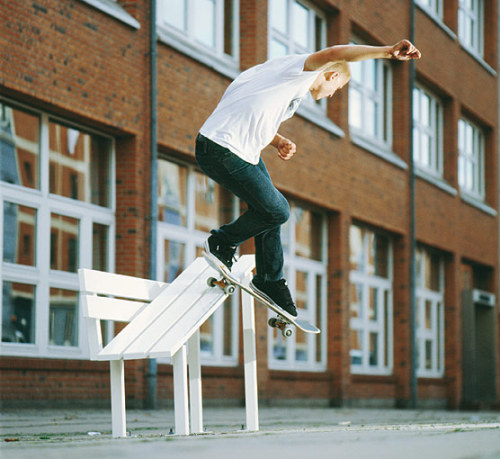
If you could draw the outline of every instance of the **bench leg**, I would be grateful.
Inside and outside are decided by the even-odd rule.
[[[173,356],[172,359],[174,378],[174,400],[175,422],[175,435],[189,435],[189,423],[188,400],[187,362],[186,346],[182,346]]]
[[[125,397],[124,374],[124,363],[123,358],[119,360],[110,360],[110,367],[111,391],[112,428],[112,437],[126,437],[126,420]]]
[[[243,330],[244,360],[245,393],[246,415],[246,429],[250,431],[259,431],[258,406],[257,375],[256,347],[255,328],[255,317],[254,298],[245,292],[242,292],[242,312]],[[252,277],[250,273],[249,278],[244,280],[247,284]]]
[[[189,379],[189,399],[190,405],[191,427],[192,433],[203,433],[203,418],[202,395],[201,367],[200,362],[200,335],[199,328],[188,341],[188,357]]]

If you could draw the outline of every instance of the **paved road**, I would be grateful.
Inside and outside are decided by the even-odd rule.
[[[452,459],[500,459],[500,413],[483,412],[479,413],[443,411],[307,408],[260,408],[260,432],[241,432],[246,413],[240,408],[205,409],[206,435],[183,437],[168,434],[173,422],[173,410],[127,411],[127,427],[131,435],[124,439],[112,439],[110,435],[110,414],[108,410],[30,410],[4,411],[0,416],[0,455],[2,459],[45,458],[148,458],[233,458],[240,459],[293,458],[310,459],[317,458]]]

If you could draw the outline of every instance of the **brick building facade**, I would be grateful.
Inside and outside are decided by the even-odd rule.
[[[297,144],[298,151],[292,162],[279,161],[271,147],[262,154],[275,183],[290,201],[293,215],[283,229],[287,276],[302,316],[323,329],[319,338],[297,334],[287,341],[267,327],[267,310],[257,306],[258,383],[260,400],[314,403],[407,406],[412,397],[411,303],[414,290],[417,398],[420,405],[456,407],[492,406],[500,402],[500,319],[498,301],[498,3],[493,0],[416,0],[413,16],[410,1],[272,0],[157,1],[157,92],[151,96],[150,2],[143,0],[40,0],[28,2],[0,0],[0,104],[2,280],[1,401],[7,406],[62,403],[105,404],[109,399],[108,364],[88,361],[83,319],[78,304],[78,267],[87,267],[143,277],[156,273],[157,279],[170,281],[199,254],[208,230],[238,214],[240,203],[197,170],[193,155],[196,133],[232,79],[244,69],[283,53],[307,53],[334,43],[391,44],[410,35],[412,16],[415,22],[415,42],[424,56],[416,65],[414,87],[409,63],[374,61],[353,64],[350,86],[325,103],[304,100],[296,115],[279,130]],[[201,329],[204,399],[234,402],[244,400],[241,334],[237,298],[230,299]],[[144,361],[126,361],[127,406],[142,406],[147,397],[148,364]],[[158,360],[157,395],[160,404],[172,399],[172,373],[170,363]],[[151,168],[151,107],[157,107],[158,161]],[[415,205],[415,282],[412,290],[412,201]],[[115,324],[102,324],[109,337],[115,332]],[[252,243],[245,243],[239,251],[251,254]]]

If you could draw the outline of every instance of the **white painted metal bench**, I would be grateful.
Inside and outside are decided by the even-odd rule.
[[[172,359],[174,379],[175,434],[180,435],[203,432],[199,328],[228,297],[220,288],[210,288],[207,284],[207,278],[217,274],[202,258],[198,258],[170,284],[127,276],[86,269],[79,269],[79,276],[82,308],[87,327],[91,360],[101,360],[110,361],[111,386],[112,431],[114,437],[126,436],[125,388],[124,381],[124,360],[132,359],[168,357]],[[244,341],[245,393],[247,430],[255,431],[259,429],[258,418],[254,301],[252,296],[242,293],[242,313]],[[244,255],[234,264],[232,272],[236,277],[246,283],[250,280],[254,266],[254,256]],[[108,344],[103,345],[100,320],[129,322]],[[189,394],[187,370],[189,365]]]

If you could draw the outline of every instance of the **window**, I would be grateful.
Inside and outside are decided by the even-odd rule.
[[[236,214],[237,203],[232,194],[226,191],[199,171],[189,166],[160,159],[159,163],[158,182],[159,186],[158,193],[159,218],[158,231],[158,279],[167,282],[171,282],[197,257],[202,255],[202,248],[210,230],[232,220]],[[238,360],[238,299],[235,295],[229,297],[226,301],[200,328],[200,338],[203,364],[215,365],[236,365]]]
[[[285,276],[289,285],[292,295],[295,299],[299,318],[306,320],[320,328],[322,332],[318,335],[307,334],[297,331],[292,337],[284,338],[280,330],[270,328],[268,338],[269,366],[274,369],[318,371],[324,370],[326,366],[326,274],[327,270],[326,253],[326,219],[323,213],[305,208],[295,203],[291,203],[291,218],[282,228],[282,237],[285,259]],[[269,318],[274,317],[273,313],[269,312]]]
[[[458,145],[459,154],[458,163],[458,179],[461,190],[467,194],[483,202],[485,196],[484,143],[484,136],[481,130],[471,122],[463,118],[459,120]]]
[[[384,61],[374,59],[358,62],[350,63],[351,77],[349,88],[349,122],[351,133],[351,137],[360,138],[372,146],[387,150],[391,150],[391,114],[390,91],[391,75],[390,68]]]
[[[269,42],[268,55],[269,59],[290,54],[309,54],[326,47],[326,21],[322,15],[306,2],[295,0],[274,0],[269,2]],[[320,111],[324,115],[326,111],[326,100],[314,101],[308,93],[303,102],[303,106],[316,111]]]
[[[356,225],[352,225],[350,231],[350,313],[351,341],[350,347],[351,363],[351,372],[361,374],[391,374],[393,362],[392,347],[392,248],[390,239],[384,235]]]
[[[417,0],[417,3],[423,8],[434,16],[441,19],[443,18],[443,0]]]
[[[483,56],[484,38],[483,40],[484,30],[483,0],[459,0],[458,19],[458,36],[460,41],[463,46],[473,53],[481,57]]]
[[[413,91],[413,126],[414,160],[418,167],[422,169],[429,174],[442,177],[443,173],[442,124],[442,105],[440,101],[429,92],[417,86]]]
[[[417,374],[421,377],[441,377],[444,373],[444,267],[442,257],[435,253],[424,248],[419,247],[416,254],[417,314],[416,318],[417,348]]]
[[[237,69],[238,51],[238,38],[239,0],[157,0],[159,36],[164,38],[166,42],[202,61],[209,65],[214,66],[214,58],[223,64]]]
[[[0,350],[5,355],[86,358],[85,336],[80,331],[82,323],[78,299],[78,268],[83,267],[105,270],[113,270],[114,200],[113,140],[108,137],[72,126],[49,115],[0,101],[1,202],[0,223],[2,268],[1,272],[2,292],[1,338]]]

